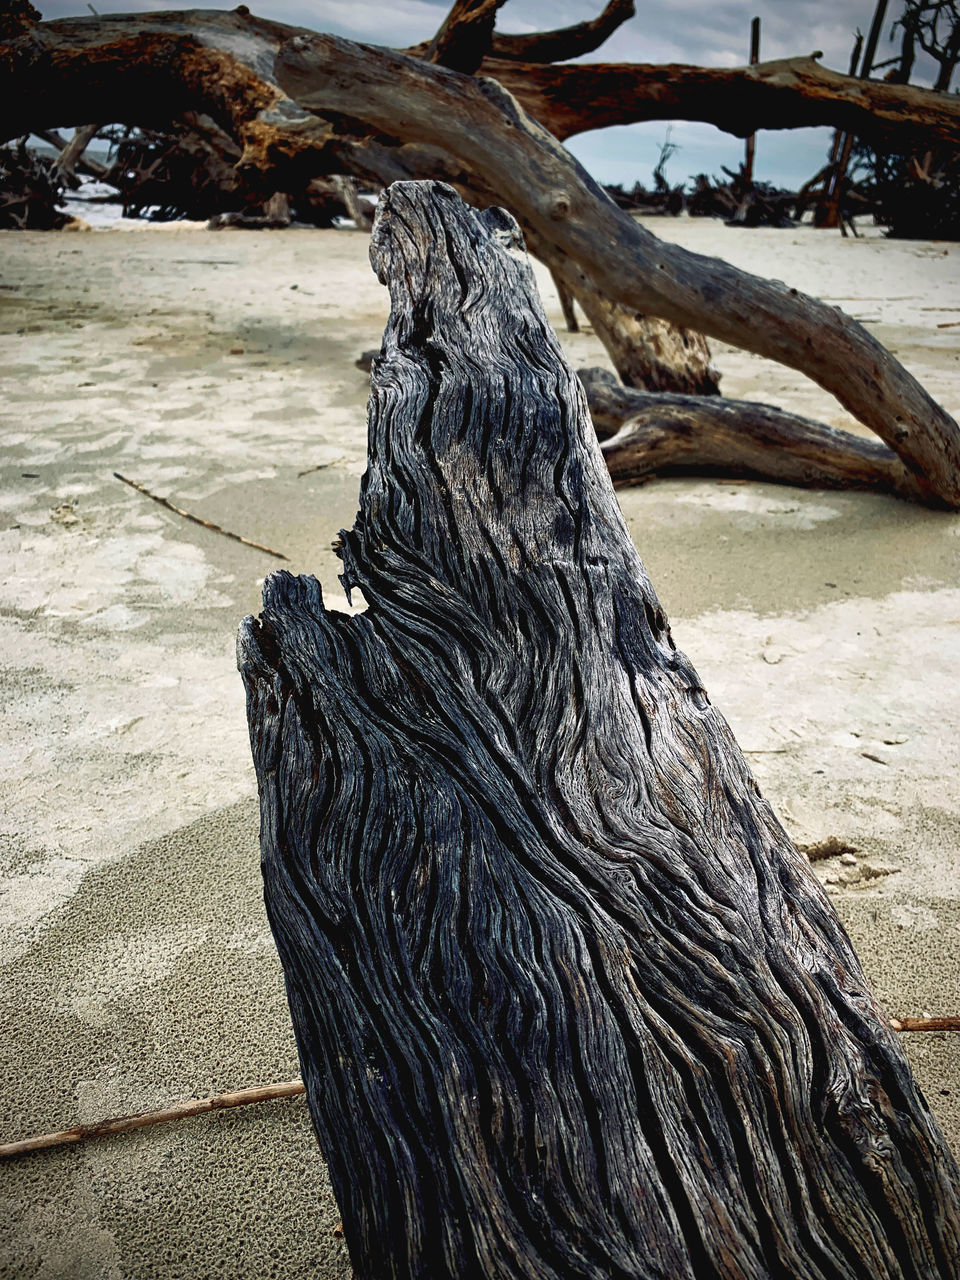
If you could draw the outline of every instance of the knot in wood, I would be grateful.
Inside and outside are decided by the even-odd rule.
[[[554,220],[558,221],[564,219],[569,215],[570,209],[570,196],[566,191],[560,190],[551,193],[549,204],[549,216]]]

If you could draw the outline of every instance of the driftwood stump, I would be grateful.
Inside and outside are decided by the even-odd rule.
[[[370,254],[393,299],[381,356],[374,362],[367,469],[355,528],[342,535],[343,580],[370,604],[359,617],[326,611],[315,579],[278,573],[266,580],[262,618],[242,624],[239,649],[262,806],[262,850],[267,906],[284,967],[311,1112],[335,1188],[353,1263],[360,1277],[699,1278],[956,1277],[958,1265],[958,1171],[826,896],[765,802],[729,730],[681,652],[625,529],[579,387],[541,311],[515,222],[499,209],[476,214],[440,183],[395,184],[381,203]]]

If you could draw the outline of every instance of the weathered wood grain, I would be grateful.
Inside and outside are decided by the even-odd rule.
[[[960,1255],[959,1173],[826,896],[761,796],[740,751],[671,632],[620,515],[579,386],[543,316],[515,222],[500,210],[473,212],[442,184],[395,184],[381,203],[370,252],[393,305],[371,386],[368,465],[355,526],[342,535],[343,581],[370,604],[358,617],[326,611],[315,579],[278,573],[266,580],[262,615],[241,625],[238,648],[261,798],[264,893],[285,973],[308,1099],[359,1277],[731,1280],[955,1277]]]
[[[833,489],[854,489],[893,494],[915,502],[920,497],[915,478],[897,455],[878,440],[855,435],[766,404],[699,395],[653,393],[620,385],[614,375],[601,368],[579,370],[610,476],[616,485],[640,482],[655,475],[688,474],[746,477],[805,487]]]
[[[885,139],[889,145],[911,147],[921,135],[955,148],[960,140],[960,104],[955,95],[879,80],[860,80],[822,66],[819,53],[738,67],[712,68],[678,64],[594,63],[569,66],[513,66],[495,56],[483,60],[481,73],[494,77],[519,99],[526,111],[562,140],[586,130],[653,120],[687,120],[704,122],[737,136],[746,137],[756,129],[782,129],[835,123],[859,136]]]
[[[559,272],[566,261],[574,262],[597,292],[613,303],[737,345],[800,370],[827,390],[903,460],[928,504],[960,509],[960,427],[868,331],[841,311],[775,281],[769,281],[661,241],[612,203],[570,154],[494,80],[469,78],[382,50],[370,51],[328,35],[294,37],[279,53],[274,67],[279,85],[302,107],[317,114],[338,110],[388,134],[445,151],[502,198],[538,241],[538,254],[549,250],[548,265]],[[403,117],[397,115],[397,84],[403,84]]]

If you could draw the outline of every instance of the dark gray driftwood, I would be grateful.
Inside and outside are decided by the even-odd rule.
[[[343,581],[370,603],[359,617],[326,611],[315,579],[278,573],[266,580],[262,618],[243,622],[238,643],[260,792],[266,902],[283,964],[309,1101],[358,1276],[429,1278],[823,1280],[957,1275],[960,1175],[828,900],[763,799],[728,728],[680,651],[623,523],[577,381],[544,319],[515,222],[500,210],[470,211],[448,186],[395,184],[380,205],[371,255],[393,307],[371,386],[369,456],[356,525],[342,536]]]

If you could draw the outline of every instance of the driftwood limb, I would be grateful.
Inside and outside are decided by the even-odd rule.
[[[657,474],[702,474],[760,479],[805,487],[865,490],[893,494],[915,501],[919,496],[916,482],[899,457],[878,440],[856,436],[768,405],[717,397],[645,392],[621,386],[608,371],[596,368],[579,371],[607,466],[615,484],[638,482]]]
[[[343,202],[349,216],[360,230],[368,231],[372,228],[373,218],[372,213],[360,200],[355,178],[337,174],[332,180],[335,189]]]
[[[213,1096],[174,1104],[167,1107],[99,1121],[0,1145],[0,1160],[50,1148],[75,1145],[88,1140],[118,1134],[211,1112],[276,1099],[298,1096],[304,1092],[304,1083],[298,1079],[287,1082],[250,1087]]]
[[[519,100],[524,109],[561,140],[583,131],[650,120],[687,120],[704,122],[743,138],[758,129],[784,129],[829,124],[864,137],[882,136],[890,144],[917,145],[921,138],[960,147],[960,102],[955,95],[881,81],[862,81],[821,66],[815,56],[792,58],[733,68],[709,68],[678,64],[628,64],[596,63],[561,66],[520,65],[488,58],[481,65],[481,73],[494,77]]]
[[[260,796],[265,899],[280,954],[310,1107],[358,1277],[719,1280],[898,1280],[953,1276],[960,1261],[960,1175],[826,895],[763,799],[738,747],[671,632],[618,511],[579,386],[543,316],[515,222],[501,210],[472,213],[448,186],[397,183],[383,197],[372,239],[372,262],[391,293],[391,315],[371,384],[368,462],[356,525],[341,536],[345,586],[362,590],[369,609],[353,618],[325,610],[317,581],[277,572],[266,579],[262,617],[244,621],[237,641]]]
[[[842,312],[779,283],[764,280],[658,240],[607,199],[583,168],[494,81],[470,79],[402,56],[354,45],[330,36],[302,36],[285,45],[274,66],[281,86],[302,106],[319,113],[338,109],[388,133],[396,117],[397,84],[404,84],[404,137],[449,151],[497,192],[551,252],[549,265],[572,259],[609,300],[751,350],[803,371],[831,393],[898,454],[915,477],[924,502],[955,508],[960,506],[960,428],[866,329]]]
[[[611,0],[597,18],[556,30],[523,34],[494,34],[489,55],[498,59],[531,63],[555,63],[581,56],[597,49],[624,23],[634,16],[636,11],[632,0]]]
[[[894,1030],[903,1032],[930,1031],[960,1031],[960,1016],[956,1015],[934,1017],[914,1017],[908,1016],[898,1019],[890,1019],[890,1025]]]
[[[90,124],[77,128],[72,139],[64,146],[56,160],[56,166],[64,176],[73,176],[77,165],[89,145],[101,128],[102,124]]]
[[[77,171],[91,177],[99,179],[108,173],[108,166],[84,154],[77,161],[75,167]],[[55,129],[35,129],[36,135],[58,150],[62,154],[71,143]]]
[[[425,61],[448,67],[466,74],[473,74],[490,48],[497,11],[506,0],[455,0],[438,32],[419,54]]]
[[[218,525],[178,507],[170,501],[153,493],[141,484],[114,471],[114,477],[170,511],[202,527],[284,561],[288,560],[287,556],[271,548],[225,529]]]

